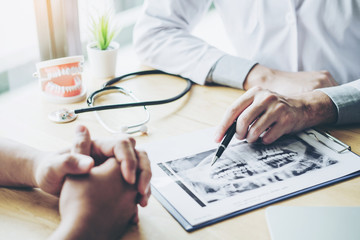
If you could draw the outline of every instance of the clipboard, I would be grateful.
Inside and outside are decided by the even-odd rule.
[[[256,202],[247,206],[232,211],[226,212],[215,217],[211,217],[195,224],[187,219],[190,219],[182,208],[172,199],[166,191],[159,186],[159,182],[152,183],[152,194],[163,206],[179,223],[186,231],[190,232],[195,230],[221,221],[244,213],[288,199],[305,193],[343,181],[359,176],[360,174],[360,157],[351,151],[351,147],[332,136],[328,133],[313,129],[309,129],[301,133],[302,135],[312,139],[312,142],[308,145],[316,145],[315,148],[321,148],[326,152],[333,152],[333,156],[351,156],[354,162],[359,162],[357,167],[354,171],[350,171],[334,178],[331,178],[324,181],[320,181],[315,184],[310,184],[309,186],[292,191],[285,194],[281,194],[275,198],[271,198],[265,201]],[[188,136],[184,139],[197,139],[193,136]],[[179,151],[173,155],[176,159],[179,155]],[[146,149],[146,150],[151,153],[152,146]],[[166,142],[177,141],[173,139]],[[198,148],[202,151],[203,147]],[[162,147],[165,143],[161,143]],[[152,176],[156,178],[156,174]],[[163,181],[170,181],[169,179],[165,180]]]
[[[348,150],[349,151],[351,151],[351,146],[348,145],[344,143],[338,139],[332,136],[330,133],[323,131],[315,129],[310,129],[312,130],[305,130],[304,133],[314,137],[317,141],[326,147],[338,153],[342,153]]]

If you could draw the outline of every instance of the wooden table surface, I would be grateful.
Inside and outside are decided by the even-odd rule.
[[[65,107],[71,109],[86,107],[85,100],[79,103],[62,105],[47,102],[41,95],[38,84],[35,82],[22,88],[0,95],[0,136],[9,138],[43,150],[57,150],[70,145],[74,134],[75,127],[79,124],[87,125],[93,138],[112,137],[97,121],[93,113],[85,113],[79,116],[76,121],[65,124],[56,124],[48,120],[47,115],[58,108]],[[138,144],[154,141],[215,126],[219,123],[227,107],[244,92],[240,90],[215,86],[201,86],[195,85],[189,94],[175,102],[164,105],[148,107],[151,113],[148,135],[134,134]],[[265,240],[270,238],[265,217],[265,207],[221,222],[190,233],[186,232],[161,205],[155,198],[151,197],[148,207],[139,209],[140,221],[138,226],[131,227],[122,239],[171,239],[175,240],[194,239],[260,239]],[[44,193],[37,189],[16,189],[0,188],[0,239],[45,239],[58,225],[60,220],[57,206],[58,202],[57,198]],[[360,178],[355,178],[329,187],[317,190],[276,204],[276,205],[307,206],[360,206]],[[118,84],[131,89],[141,100],[158,99],[171,96],[185,87],[185,81],[174,77],[160,76],[144,76]],[[352,147],[355,153],[360,154],[360,124],[342,127],[323,127],[333,135]],[[100,87],[105,80],[85,78],[87,87],[89,92]]]

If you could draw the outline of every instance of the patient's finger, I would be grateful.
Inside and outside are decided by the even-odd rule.
[[[152,176],[150,162],[146,153],[147,152],[141,151],[136,151],[137,157],[138,155],[139,164],[137,172],[138,172],[138,190],[141,195],[140,200],[139,198],[139,203],[142,207],[146,206],[148,202],[148,198],[149,198],[151,193],[150,182]]]
[[[120,168],[121,166],[121,171],[126,182],[130,183],[131,184],[135,184],[136,180],[136,172],[138,164],[138,162],[134,147],[134,141],[131,140],[131,138],[125,138],[117,142],[114,148],[114,152],[116,160],[121,163]]]
[[[89,130],[84,126],[81,125],[77,127],[75,133],[75,137],[73,145],[71,150],[73,154],[74,153],[77,153],[86,155],[90,155],[91,151],[91,140]]]
[[[145,195],[150,187],[150,181],[152,176],[150,162],[148,158],[147,153],[143,151],[136,151],[137,156],[139,161],[138,170],[137,168],[138,176],[138,191],[143,195]]]

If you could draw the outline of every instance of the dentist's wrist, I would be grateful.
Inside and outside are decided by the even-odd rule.
[[[257,64],[251,69],[246,78],[243,84],[244,90],[247,90],[253,87],[257,86],[261,86],[261,87],[266,89],[268,84],[274,77],[276,73],[276,71],[259,64]]]

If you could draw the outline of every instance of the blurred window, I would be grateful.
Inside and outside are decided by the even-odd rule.
[[[40,59],[35,19],[34,2],[27,0],[21,0],[9,1],[1,0],[2,5],[0,9],[0,30],[1,34],[0,41],[0,93],[22,86],[30,81],[34,81],[32,75],[35,70],[35,64]]]
[[[42,39],[38,39],[36,17],[44,17],[47,13],[37,8],[43,5],[44,0],[18,0],[10,1],[0,0],[2,4],[0,10],[0,29],[1,33],[0,44],[0,93],[19,87],[36,80],[32,75],[36,70],[35,64],[40,61],[40,53],[39,42],[44,42],[45,34],[40,34]],[[114,14],[114,18],[116,25],[121,27],[121,31],[116,40],[123,47],[132,43],[132,29],[141,11],[141,6],[144,0],[78,0],[78,12],[71,12],[72,9],[65,8],[64,18],[78,15],[79,22],[72,25],[79,25],[80,30],[81,48],[82,54],[86,56],[86,46],[91,40],[89,32],[89,20],[91,15],[103,11],[111,10]],[[74,4],[75,0],[55,0],[48,2],[45,0],[49,4],[54,4],[69,3]],[[75,26],[74,29],[67,30],[64,34],[71,34],[71,30],[78,30]],[[55,28],[55,38],[60,30]],[[47,46],[41,45],[43,49],[47,49]],[[74,36],[67,36],[69,40]],[[36,10],[34,3],[38,5]],[[41,25],[41,31],[45,29]],[[76,21],[77,20],[70,19],[70,21]]]

